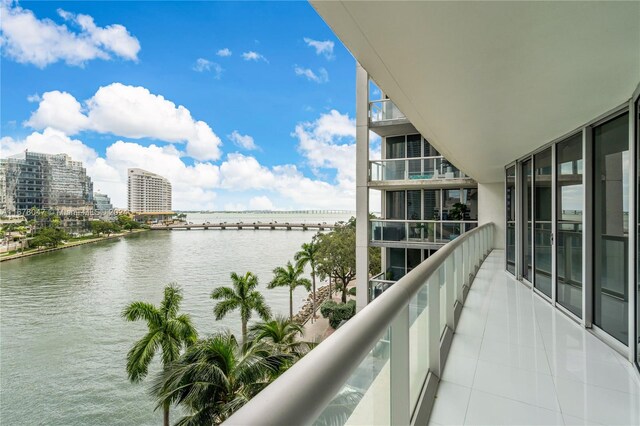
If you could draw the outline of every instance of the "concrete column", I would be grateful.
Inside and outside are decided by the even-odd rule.
[[[505,249],[505,195],[504,182],[498,182],[496,183],[478,183],[478,219],[479,225],[490,222],[495,224],[494,233],[493,248]]]
[[[368,170],[369,166],[368,108],[369,96],[369,89],[368,73],[360,64],[356,62],[356,275],[357,279],[356,308],[359,312],[368,302],[368,282],[369,276],[368,271],[369,259],[368,255],[369,233],[369,224],[368,220],[369,208]]]

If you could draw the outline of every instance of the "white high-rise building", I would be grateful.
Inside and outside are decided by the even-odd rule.
[[[128,170],[128,210],[135,213],[153,213],[170,212],[172,208],[172,189],[171,184],[168,179],[153,173],[137,168],[132,168]]]

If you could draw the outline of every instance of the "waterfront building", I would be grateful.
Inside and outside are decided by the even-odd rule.
[[[101,217],[107,218],[113,215],[113,206],[111,203],[110,197],[108,195],[97,192],[93,193],[94,206],[95,214]]]
[[[359,91],[368,93],[368,101],[356,105],[356,120],[365,119],[362,123],[357,121],[356,125],[366,127],[381,137],[381,160],[370,160],[360,157],[357,167],[366,167],[368,191],[362,191],[366,196],[359,199],[360,218],[370,218],[369,194],[371,190],[381,191],[380,217],[369,221],[369,237],[366,244],[359,245],[357,250],[358,266],[357,276],[367,276],[369,246],[380,247],[382,271],[368,280],[359,280],[357,294],[361,295],[359,302],[362,307],[379,295],[445,244],[467,231],[477,227],[478,200],[476,183],[440,154],[419,132],[394,103],[377,88],[374,93],[380,93],[379,99],[372,99],[370,88],[374,83],[368,78],[357,81]],[[358,114],[361,109],[366,113]]]
[[[168,220],[173,216],[172,207],[172,186],[168,179],[156,174],[137,168],[130,168],[128,171],[128,188],[127,192],[128,200],[128,210],[134,214],[134,219],[141,222],[156,222]]]
[[[477,228],[466,232],[421,262],[225,422],[229,424],[460,424],[640,424],[640,2],[327,2],[311,0],[313,6],[357,60],[356,105],[369,103],[368,82],[371,78],[395,104],[385,112],[392,121],[400,111],[428,143],[477,184]],[[368,108],[357,108],[356,126],[357,248],[369,246],[373,227],[368,221],[368,196],[374,171],[369,172]],[[365,271],[366,257],[358,257],[358,271]],[[358,290],[359,307],[369,301]]]
[[[25,151],[25,152],[0,160],[0,210],[4,214],[21,214],[29,217],[33,216],[32,208],[43,210],[54,211],[58,216],[74,215],[91,209],[93,205],[93,185],[90,177],[86,175],[86,170],[81,162],[72,160],[67,154],[47,154]]]

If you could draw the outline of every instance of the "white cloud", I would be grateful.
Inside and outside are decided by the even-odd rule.
[[[240,134],[236,129],[227,137],[232,141],[238,146],[244,149],[249,150],[255,150],[259,147],[256,145],[253,137],[249,135],[244,135]]]
[[[316,51],[316,55],[324,55],[326,59],[334,59],[334,53],[333,55],[334,46],[334,42],[330,40],[322,41],[315,40],[305,37],[304,40],[309,47],[313,47]]]
[[[257,52],[253,51],[248,51],[250,52],[246,52],[242,53],[242,56],[245,61],[258,61],[262,60],[268,63],[268,61],[265,56]]]
[[[46,128],[41,132],[37,131],[21,140],[5,137],[0,140],[3,156],[14,154],[28,149],[39,152],[56,153],[65,152],[75,159],[83,162],[94,182],[95,189],[109,195],[116,207],[126,207],[126,180],[128,167],[138,167],[165,176],[173,183],[174,209],[220,209],[222,205],[227,210],[260,209],[273,209],[284,206],[291,208],[332,208],[353,209],[355,205],[355,122],[348,115],[332,110],[313,121],[298,124],[293,134],[299,151],[316,174],[315,178],[307,176],[294,164],[284,164],[268,167],[260,163],[255,157],[231,152],[219,165],[206,161],[197,161],[193,164],[186,164],[183,158],[185,154],[173,144],[143,146],[134,142],[118,140],[107,147],[103,157],[76,138],[71,138],[60,129]],[[134,134],[136,129],[126,128],[128,133]],[[321,176],[335,174],[330,180]]]
[[[266,196],[257,196],[249,199],[249,210],[274,210],[274,206],[271,200]]]
[[[2,148],[2,156],[5,157],[20,153],[27,150],[49,154],[55,154],[66,153],[75,160],[80,161],[86,164],[94,162],[98,157],[96,151],[85,145],[82,141],[70,138],[62,131],[50,128],[46,128],[41,132],[35,132],[29,135],[24,140],[19,140],[8,137],[3,137],[0,141]]]
[[[181,105],[177,106],[162,96],[153,94],[147,88],[136,86],[127,86],[120,83],[113,83],[99,89],[93,97],[86,101],[84,109],[71,94],[56,91],[44,93],[38,108],[25,124],[35,129],[53,127],[72,135],[84,130],[91,130],[135,139],[150,138],[173,143],[186,143],[186,154],[198,160],[217,160],[220,156],[221,140],[205,122],[194,120],[188,109]]]
[[[38,95],[40,94],[35,93],[35,94],[27,96],[27,101],[31,103],[37,103],[41,101],[43,99]]]
[[[91,16],[81,14],[77,15],[62,10],[58,11],[59,15],[80,29],[76,32],[72,31],[65,25],[59,25],[49,18],[39,19],[29,10],[21,8],[17,3],[3,1],[0,5],[0,13],[3,17],[0,21],[0,43],[4,55],[13,59],[20,63],[29,63],[41,68],[59,61],[75,66],[82,66],[88,61],[96,59],[108,60],[115,56],[128,60],[137,61],[141,43],[123,26],[116,24],[100,27],[96,26]]]
[[[227,48],[222,48],[224,49],[219,49],[216,54],[217,56],[224,57],[228,57],[232,55],[232,51],[231,50]]]
[[[54,91],[44,93],[40,99],[38,108],[24,124],[35,129],[44,129],[50,127],[60,130],[70,135],[76,134],[80,131],[89,127],[89,120],[83,113],[81,104],[70,94],[66,92]]]
[[[323,68],[320,68],[317,74],[312,70],[308,68],[303,68],[295,65],[294,71],[296,75],[306,77],[310,81],[318,83],[325,83],[329,81],[329,78],[327,70]]]
[[[192,68],[194,71],[201,72],[205,72],[213,71],[215,79],[220,79],[223,71],[223,68],[218,64],[208,60],[204,58],[198,58]]]

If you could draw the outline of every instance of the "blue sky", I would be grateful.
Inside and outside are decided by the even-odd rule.
[[[26,150],[69,153],[75,159],[85,162],[95,188],[110,195],[117,206],[126,207],[126,167],[141,167],[168,176],[174,185],[174,209],[331,208],[354,208],[355,60],[307,2],[12,2],[2,1],[1,117],[2,157]]]

